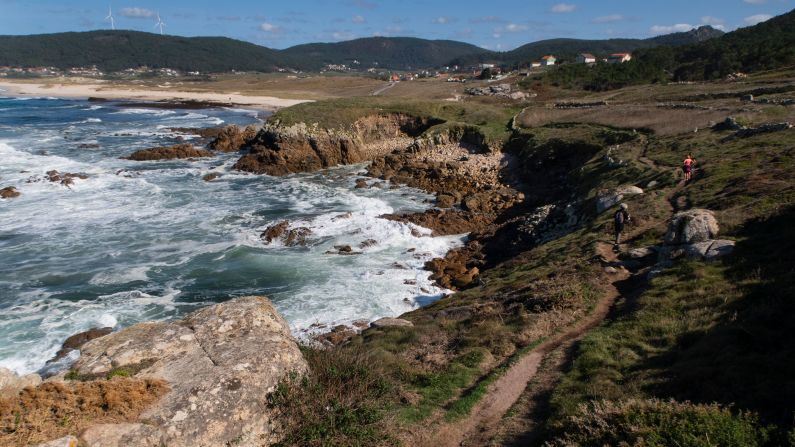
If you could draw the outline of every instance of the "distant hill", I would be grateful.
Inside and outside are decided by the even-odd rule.
[[[640,49],[634,53],[632,62],[617,65],[601,64],[591,67],[575,64],[564,65],[548,72],[535,79],[566,87],[579,87],[591,90],[603,90],[623,87],[627,85],[655,82],[708,80],[719,79],[736,72],[750,72],[795,66],[795,10],[762,23],[734,31],[717,38],[702,37],[706,39],[694,44],[679,46],[659,46],[654,48]]]
[[[411,69],[447,66],[453,59],[465,56],[488,54],[492,52],[470,44],[447,40],[428,40],[416,38],[400,37],[393,38],[373,37],[335,43],[314,43],[295,46],[281,51],[295,60],[299,60],[304,69],[317,69],[327,64],[343,64],[352,65],[354,60],[358,61],[363,68],[376,66],[386,68]]]
[[[586,40],[564,39],[547,40],[528,44],[508,52],[494,52],[470,44],[447,40],[431,40],[403,37],[373,37],[335,43],[311,43],[278,50],[224,37],[195,37],[163,36],[156,34],[126,30],[77,32],[22,36],[0,36],[0,65],[21,66],[54,66],[62,69],[95,65],[105,71],[115,71],[143,65],[155,68],[169,67],[186,71],[225,72],[233,70],[270,72],[280,68],[293,68],[314,72],[329,64],[345,64],[352,67],[408,70],[456,65],[467,65],[488,61],[511,65],[526,64],[546,54],[554,54],[563,59],[572,59],[580,52],[590,52],[600,56],[619,51],[631,51],[663,45],[679,45],[698,42],[723,34],[710,27],[703,27],[696,30],[643,40],[635,39]]]
[[[704,26],[690,31],[670,34],[647,39],[619,39],[597,40],[567,39],[551,39],[530,43],[504,53],[494,53],[490,52],[456,58],[453,63],[461,65],[469,65],[473,63],[491,61],[503,63],[509,65],[525,65],[532,61],[539,60],[542,56],[551,54],[556,56],[559,60],[573,61],[579,53],[587,52],[602,57],[618,52],[633,52],[637,50],[665,45],[675,46],[692,44],[722,36],[723,32],[708,26]]]
[[[94,65],[105,71],[116,71],[131,67],[146,66],[157,68],[169,67],[187,71],[220,72],[235,70],[245,70],[269,72],[289,62],[281,52],[250,43],[223,37],[190,37],[166,36],[134,31],[118,30],[62,33],[24,36],[0,36],[0,66],[54,66],[62,69]]]

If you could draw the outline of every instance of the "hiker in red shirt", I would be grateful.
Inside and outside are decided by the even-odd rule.
[[[691,178],[692,172],[696,161],[691,154],[688,154],[686,159],[683,162],[683,167],[682,167],[684,174],[685,178],[685,182],[689,182]]]

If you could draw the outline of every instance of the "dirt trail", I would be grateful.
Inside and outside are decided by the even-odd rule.
[[[460,421],[433,428],[433,432],[415,436],[413,442],[408,445],[435,447],[484,446],[500,427],[500,423],[504,415],[523,393],[528,383],[536,374],[545,356],[551,352],[565,345],[569,345],[583,336],[587,332],[601,323],[608,314],[613,304],[620,295],[618,290],[614,284],[627,279],[631,274],[619,266],[616,255],[608,243],[600,242],[597,246],[597,253],[602,259],[602,263],[605,267],[614,266],[618,272],[612,275],[613,280],[607,287],[605,295],[597,304],[592,313],[581,320],[565,332],[554,336],[525,355],[490,386],[485,397],[475,405],[468,417]]]

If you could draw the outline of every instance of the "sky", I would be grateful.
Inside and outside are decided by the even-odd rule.
[[[279,49],[310,42],[333,42],[373,36],[405,36],[463,41],[493,50],[509,50],[530,42],[557,37],[592,39],[623,37],[641,38],[687,30],[705,24],[727,31],[755,24],[795,8],[795,0],[678,0],[656,1],[634,0],[568,0],[564,2],[540,0],[391,0],[167,0],[0,0],[0,34],[31,34],[109,29],[108,8],[112,8],[116,28],[154,32],[158,13],[164,23],[165,34],[188,36],[225,36]]]

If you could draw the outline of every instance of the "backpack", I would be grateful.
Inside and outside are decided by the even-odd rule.
[[[624,224],[625,220],[625,213],[623,209],[619,209],[616,213],[614,217],[615,223],[618,225]]]

